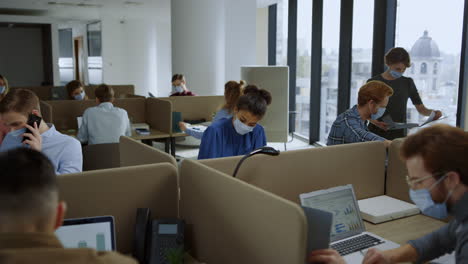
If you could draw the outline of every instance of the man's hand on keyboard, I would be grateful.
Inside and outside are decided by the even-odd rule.
[[[335,264],[344,264],[346,263],[336,250],[330,249],[323,249],[321,250],[317,250],[310,253],[308,258],[308,262],[311,263]]]
[[[366,254],[363,261],[363,264],[390,264],[391,262],[388,256],[382,251],[372,248],[373,249],[369,249]]]

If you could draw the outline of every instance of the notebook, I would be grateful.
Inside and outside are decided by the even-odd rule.
[[[403,201],[384,195],[366,199],[360,200],[359,199],[358,203],[362,217],[365,220],[376,224],[395,219],[402,218],[408,216],[419,214],[420,211],[416,205]]]

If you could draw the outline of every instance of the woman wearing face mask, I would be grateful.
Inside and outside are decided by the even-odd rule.
[[[185,77],[183,74],[174,74],[172,78],[172,88],[170,96],[195,96],[195,94],[188,90],[186,86],[186,82]]]
[[[2,75],[0,75],[0,101],[4,98],[9,91],[9,87],[7,79]],[[0,118],[0,144],[2,143],[3,139],[8,132],[9,132],[9,128],[6,126],[4,124]]]
[[[225,119],[219,121],[213,124],[204,132],[201,143],[198,159],[205,159],[244,155],[255,149],[265,146],[267,142],[263,127],[257,123],[263,118],[267,110],[267,106],[271,104],[272,98],[269,92],[254,85],[248,85],[244,90],[244,94],[239,99],[237,103],[233,114],[233,118]]]
[[[65,86],[70,100],[87,100],[88,98],[85,93],[83,86],[83,85],[80,81],[76,80],[74,80],[70,82]]]
[[[241,80],[240,82],[230,81],[225,84],[225,90],[224,94],[225,98],[225,104],[216,114],[213,119],[212,124],[220,120],[227,118],[231,118],[237,104],[238,99],[242,95],[245,84],[245,81]],[[184,122],[179,122],[179,126],[182,131],[187,134],[198,139],[201,139],[203,135],[203,131],[195,130],[197,129],[187,127]]]
[[[367,125],[367,120],[374,120],[380,118],[385,112],[390,96],[392,96],[393,92],[392,88],[384,83],[379,81],[371,81],[362,86],[359,91],[358,98],[358,104],[339,115],[333,124],[328,137],[327,145],[334,145],[352,143],[371,141],[385,141],[387,145],[391,142],[369,131]]]
[[[411,66],[409,53],[405,49],[398,47],[394,47],[385,56],[385,63],[388,68],[385,72],[370,79],[368,81],[376,80],[384,82],[394,90],[394,94],[390,99],[384,116],[389,114],[394,122],[406,123],[407,111],[407,102],[409,98],[420,114],[424,116],[429,116],[433,110],[435,113],[435,119],[439,119],[442,115],[441,111],[426,108],[421,99],[412,78],[403,76],[403,74],[407,68]],[[406,129],[394,130],[387,130],[388,124],[378,120],[372,120],[369,129],[380,136],[390,140],[406,136]]]

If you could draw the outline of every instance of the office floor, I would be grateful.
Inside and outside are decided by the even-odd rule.
[[[196,160],[199,152],[199,147],[195,146],[188,146],[178,140],[176,143],[176,157],[178,160],[187,159],[192,159]],[[293,150],[309,148],[313,148],[315,146],[310,145],[306,142],[298,138],[294,138],[290,143],[286,143],[286,151]],[[281,151],[285,151],[285,144],[283,143],[268,142],[268,146],[270,146]],[[164,151],[164,143],[153,142],[153,147],[157,148]],[[290,138],[291,141],[291,137]]]

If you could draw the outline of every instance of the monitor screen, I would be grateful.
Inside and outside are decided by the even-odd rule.
[[[177,224],[159,224],[159,234],[167,234],[172,235],[177,234]]]
[[[303,200],[303,206],[319,209],[333,213],[333,221],[331,235],[332,241],[335,236],[339,235],[340,237],[348,232],[356,232],[363,231],[361,224],[360,214],[356,208],[354,201],[352,190],[351,188],[340,190],[316,195],[311,197],[308,197]]]
[[[92,248],[98,251],[109,251],[114,250],[113,233],[113,228],[111,220],[106,222],[84,223],[67,224],[63,226],[56,230],[56,234],[62,244],[66,248]]]

